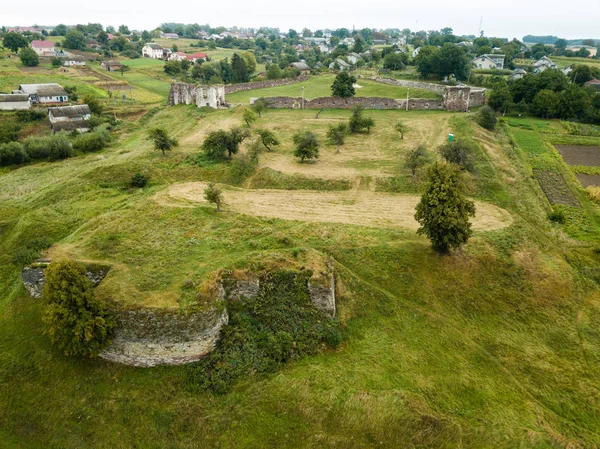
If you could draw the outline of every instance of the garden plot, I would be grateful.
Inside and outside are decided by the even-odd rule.
[[[592,186],[600,186],[600,175],[588,174],[576,174],[576,176],[579,181],[584,188],[586,188]]]
[[[542,169],[534,169],[533,172],[542,190],[551,204],[559,204],[576,207],[580,207],[580,203],[569,188],[562,175],[558,171]]]
[[[600,166],[600,146],[587,146],[565,145],[555,145],[561,155],[567,164],[573,166],[577,165],[584,166]]]

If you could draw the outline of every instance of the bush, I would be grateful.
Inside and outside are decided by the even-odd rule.
[[[93,131],[79,135],[73,139],[73,150],[84,153],[96,152],[103,149],[112,141],[112,137],[106,128],[106,126],[102,126]]]
[[[104,305],[95,298],[92,286],[86,275],[86,268],[82,263],[71,261],[63,261],[50,264],[46,271],[46,281],[43,291],[43,299],[47,306],[42,320],[48,325],[47,332],[50,336],[52,343],[58,345],[66,355],[75,356],[95,357],[110,342],[115,323],[105,310]]]
[[[586,192],[591,200],[600,203],[600,187],[598,186],[589,186],[586,188]]]
[[[482,127],[488,130],[492,131],[496,128],[497,119],[496,115],[493,109],[486,105],[481,108],[478,114],[477,119],[477,123]]]
[[[193,390],[210,390],[220,394],[225,393],[240,379],[256,373],[273,372],[289,361],[318,353],[325,345],[334,348],[340,344],[342,337],[338,321],[334,319],[328,319],[323,313],[312,306],[307,287],[311,272],[278,271],[269,273],[261,282],[258,294],[255,298],[230,301],[227,305],[229,313],[229,323],[221,329],[221,338],[215,350],[196,363],[186,367],[189,387]]]
[[[35,238],[29,242],[26,247],[21,249],[15,253],[11,261],[19,266],[29,265],[37,259],[41,257],[41,252],[44,250],[49,248],[52,244],[52,240],[47,236]]]
[[[21,164],[26,161],[26,154],[24,148],[22,144],[18,142],[11,142],[0,145],[0,166],[7,166]]]
[[[141,173],[135,173],[132,177],[130,181],[130,186],[134,188],[143,188],[147,185],[149,180],[148,176],[145,175]]]
[[[561,224],[565,224],[566,218],[565,214],[563,210],[554,210],[548,214],[548,219],[553,222]]]
[[[19,125],[13,123],[7,122],[9,123],[0,123],[0,144],[5,143],[16,141],[18,140],[18,133],[20,129],[21,129]]]
[[[74,153],[71,142],[65,134],[60,133],[52,136],[44,137],[30,137],[24,140],[24,145],[27,157],[33,160],[47,160],[54,161],[68,158],[73,156]]]
[[[16,117],[18,121],[24,123],[32,121],[38,121],[47,117],[47,113],[41,110],[20,110],[16,112]]]
[[[458,166],[463,170],[474,171],[474,150],[472,144],[462,140],[456,140],[442,145],[439,149],[440,153],[445,160]]]

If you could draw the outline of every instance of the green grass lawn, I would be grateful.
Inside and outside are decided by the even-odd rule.
[[[513,225],[499,231],[477,232],[463,249],[445,258],[432,253],[427,240],[413,232],[360,226],[260,218],[230,212],[216,213],[213,207],[170,207],[152,199],[165,188],[182,182],[209,181],[243,185],[252,178],[232,179],[234,163],[194,163],[206,132],[241,124],[242,108],[211,112],[181,106],[163,109],[117,129],[117,142],[103,152],[52,163],[41,163],[0,171],[0,409],[0,446],[32,448],[308,448],[583,448],[600,446],[600,402],[598,398],[600,357],[598,210],[589,202],[563,226],[546,219],[549,208],[530,175],[539,154],[550,164],[554,154],[543,132],[548,122],[512,117],[493,134],[477,126],[469,115],[442,111],[366,111],[377,123],[371,135],[351,135],[339,155],[323,140],[327,125],[347,120],[350,111],[325,111],[318,120],[311,111],[268,110],[254,126],[271,128],[283,142],[280,149],[261,155],[261,163],[288,162],[316,181],[310,185],[330,188],[346,177],[356,195],[369,195],[376,177],[402,177],[395,191],[399,194],[422,192],[420,177],[413,180],[401,162],[406,150],[424,141],[433,154],[450,129],[458,138],[475,141],[476,173],[467,177],[470,196],[497,204],[512,213]],[[97,294],[131,305],[143,298],[154,305],[178,299],[185,279],[199,281],[220,268],[244,267],[257,260],[281,261],[293,257],[298,249],[313,250],[331,257],[338,276],[337,313],[344,326],[344,341],[338,349],[290,362],[282,370],[264,375],[250,375],[224,396],[190,389],[186,367],[131,368],[98,360],[69,359],[51,344],[42,329],[43,302],[28,297],[19,279],[19,268],[11,263],[12,255],[35,237],[48,236],[55,242],[55,256],[75,256],[112,263],[113,270]],[[313,129],[323,142],[321,159],[314,164],[299,164],[292,159],[291,135],[299,129]],[[153,150],[146,136],[150,127],[165,127],[181,144],[167,157]],[[149,187],[133,190],[125,186],[135,171],[150,175]],[[404,141],[394,134],[393,124],[400,119],[410,126]],[[388,164],[393,173],[372,173],[382,160]],[[355,161],[356,175],[336,176]]]
[[[302,88],[304,85],[305,91],[305,98],[310,99],[331,96],[331,86],[335,78],[335,75],[322,75],[312,77],[306,82],[269,88],[246,91],[226,95],[226,100],[232,103],[250,103],[250,98],[278,96],[283,96],[302,97]],[[371,97],[377,97],[406,98],[407,90],[405,87],[393,86],[365,79],[359,79],[357,83],[362,88],[356,88],[356,96]],[[431,91],[420,89],[410,89],[410,98],[438,98],[440,96]]]

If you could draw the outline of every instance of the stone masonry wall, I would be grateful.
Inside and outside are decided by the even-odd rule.
[[[34,298],[41,298],[44,285],[45,285],[45,265],[39,266],[28,266],[23,269],[21,273],[21,278],[24,285],[29,294]],[[86,269],[86,276],[91,282],[93,287],[97,287],[105,277],[109,271],[109,267],[98,267],[88,266]]]
[[[270,80],[260,81],[245,83],[236,84],[225,86],[225,94],[228,94],[255,89],[269,88],[279,86],[292,84],[306,81],[311,77],[305,75],[294,78],[287,78],[275,80]]]
[[[428,83],[415,81],[387,78],[375,76],[370,78],[375,81],[386,84],[399,86],[411,88],[415,88],[428,90],[436,92],[440,94],[444,94],[447,86],[442,85],[433,83]]]
[[[359,104],[363,105],[367,109],[379,109],[383,110],[398,109],[406,109],[406,100],[381,97],[352,97],[348,98],[334,97],[322,97],[309,100],[305,100],[304,105],[305,109],[351,109],[354,105]],[[302,102],[302,98],[286,97],[267,97],[266,100],[271,108],[280,109],[297,109],[301,108]],[[442,99],[409,99],[409,110],[435,110],[444,109]]]

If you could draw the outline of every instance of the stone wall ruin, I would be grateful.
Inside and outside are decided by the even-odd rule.
[[[213,86],[201,86],[192,84],[176,82],[171,84],[171,87],[168,100],[168,106],[172,106],[180,104],[194,104],[198,107],[210,107],[215,109],[228,106],[225,100],[225,88],[223,85]]]

